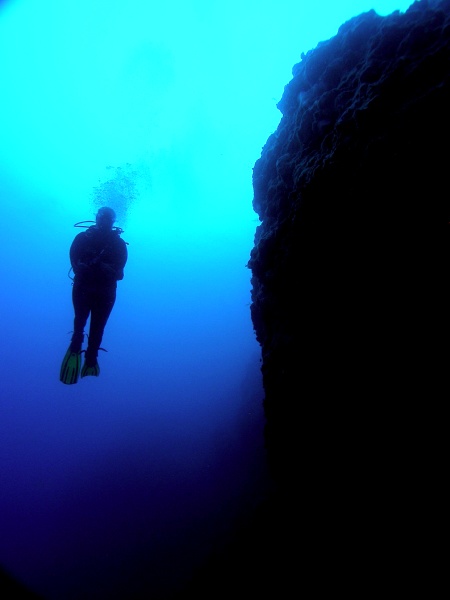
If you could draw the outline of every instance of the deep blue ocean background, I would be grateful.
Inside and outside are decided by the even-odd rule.
[[[237,2],[169,2],[156,12],[143,1],[81,3],[14,0],[0,3],[0,187],[2,224],[0,272],[2,355],[0,374],[0,566],[48,600],[123,598],[142,589],[157,591],[175,589],[215,549],[225,541],[235,525],[265,497],[273,483],[267,471],[263,434],[264,422],[260,354],[250,318],[250,274],[247,265],[258,220],[252,209],[252,167],[281,116],[276,106],[302,52],[333,36],[344,21],[373,7],[382,14],[409,7],[410,2],[322,2],[313,7],[299,1]],[[93,219],[99,204],[115,208],[130,255],[102,344],[108,352],[99,352],[100,378],[88,377],[69,387],[59,382],[59,368],[73,330],[69,249],[80,221]]]
[[[4,566],[49,597],[100,597],[84,588],[97,580],[103,591],[131,585],[134,579],[171,583],[224,537],[238,512],[257,501],[265,485],[262,400],[258,349],[249,319],[248,274],[242,263],[245,253],[233,236],[217,245],[184,241],[187,251],[181,251],[182,233],[164,248],[149,239],[141,240],[122,234],[129,243],[129,261],[102,344],[108,351],[100,353],[101,376],[81,379],[76,385],[67,386],[59,382],[59,367],[72,331],[71,281],[68,276],[67,249],[76,230],[68,224],[65,232],[53,213],[25,214],[28,229],[14,218],[7,218],[6,248],[13,261],[2,267],[5,282],[1,294],[5,348],[2,362],[0,544]],[[61,593],[69,586],[74,596]]]

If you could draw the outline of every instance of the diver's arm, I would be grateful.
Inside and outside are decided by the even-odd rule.
[[[119,240],[121,241],[120,247],[119,245],[117,249],[116,262],[116,279],[121,281],[124,277],[124,268],[126,264],[128,256],[127,245],[123,240]]]
[[[82,232],[75,237],[71,245],[69,253],[71,265],[73,270],[76,275],[79,270],[79,265],[80,267],[82,253],[85,239],[85,234],[86,233]]]

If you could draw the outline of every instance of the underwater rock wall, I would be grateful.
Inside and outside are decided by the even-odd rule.
[[[450,0],[415,1],[405,13],[396,12],[383,18],[372,10],[343,23],[336,36],[303,55],[278,105],[282,115],[278,129],[269,137],[253,170],[254,208],[260,219],[248,267],[252,274],[252,324],[261,347],[268,458],[280,491],[280,511],[289,506],[292,527],[297,524],[300,543],[309,547],[308,564],[313,571],[338,562],[340,578],[351,569],[377,569],[396,546],[392,539],[412,540],[411,520],[426,489],[429,499],[439,497],[439,479],[436,475],[444,454],[445,398],[448,394],[449,352],[449,235],[450,207],[448,185],[450,82]],[[364,549],[384,539],[383,552],[368,561]]]
[[[278,129],[267,142],[253,170],[254,207],[260,218],[248,266],[252,274],[251,316],[261,351],[266,422],[265,439],[274,487],[247,521],[232,534],[230,545],[213,554],[179,598],[248,597],[334,596],[339,593],[352,598],[391,594],[404,595],[407,590],[427,597],[440,594],[439,572],[445,563],[439,540],[446,517],[447,430],[448,376],[450,368],[449,284],[449,236],[450,204],[447,184],[450,92],[450,0],[415,2],[407,12],[381,17],[371,10],[343,24],[334,38],[322,43],[301,58],[278,106],[283,114]]]

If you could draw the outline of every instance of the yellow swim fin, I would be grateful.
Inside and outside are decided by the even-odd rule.
[[[86,362],[85,361],[81,370],[81,377],[90,376],[96,376],[98,377],[100,373],[100,368],[97,361],[93,366],[87,366]]]
[[[80,372],[81,364],[81,353],[72,351],[70,345],[67,351],[62,362],[60,372],[60,381],[65,384],[73,384],[77,383]]]

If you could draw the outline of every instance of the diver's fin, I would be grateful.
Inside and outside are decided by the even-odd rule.
[[[73,384],[77,383],[80,372],[81,362],[81,354],[78,352],[72,352],[70,345],[61,364],[60,377],[60,381],[66,384]]]
[[[81,376],[82,378],[86,376],[96,376],[98,377],[100,373],[100,368],[97,361],[93,366],[88,366],[85,361],[81,370]]]

